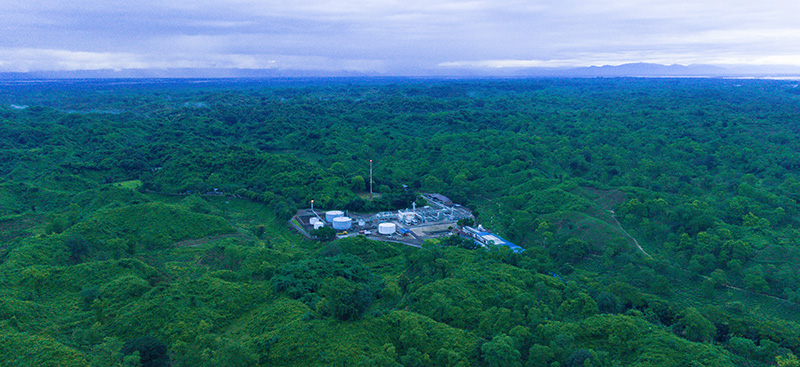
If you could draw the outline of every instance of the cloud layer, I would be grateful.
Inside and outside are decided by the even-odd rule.
[[[455,68],[488,68],[620,64],[629,62],[800,65],[800,25],[795,18],[800,12],[800,2],[777,0],[752,1],[640,0],[609,0],[601,2],[570,0],[481,0],[465,1],[443,0],[226,0],[120,1],[86,0],[78,3],[54,0],[30,0],[17,4],[0,2],[0,71],[128,69],[213,68],[335,70],[388,74],[428,73]]]

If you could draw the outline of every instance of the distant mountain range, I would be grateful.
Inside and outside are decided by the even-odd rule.
[[[564,76],[583,77],[649,77],[672,76],[676,77],[683,76],[718,76],[730,73],[729,70],[718,66],[706,65],[666,65],[647,63],[632,63],[615,66],[610,65],[585,67],[562,70],[531,70],[534,74],[538,72],[557,74]]]
[[[796,77],[800,76],[800,67],[784,66],[777,67],[769,66],[720,66],[699,64],[685,65],[674,64],[668,65],[649,63],[630,63],[614,66],[610,65],[570,68],[548,68],[544,67],[532,68],[510,68],[498,69],[491,75],[502,76],[533,77],[577,77],[581,78],[592,77]],[[461,70],[464,74],[479,75],[485,69]]]
[[[721,66],[697,64],[691,65],[666,65],[650,63],[630,63],[615,66],[609,65],[572,68],[454,68],[430,69],[422,72],[400,73],[393,75],[347,71],[272,69],[148,69],[53,71],[38,71],[19,73],[6,72],[0,74],[0,80],[55,79],[98,79],[121,78],[262,78],[325,77],[383,77],[390,76],[466,78],[495,77],[573,77],[581,78],[594,77],[800,77],[800,67],[786,66]]]

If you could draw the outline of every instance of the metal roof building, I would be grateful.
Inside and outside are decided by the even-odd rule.
[[[448,197],[441,194],[435,193],[431,193],[433,194],[428,194],[429,197],[442,204],[446,206],[453,206],[454,204],[451,199],[448,198]]]
[[[482,246],[492,245],[499,246],[505,246],[509,247],[512,251],[516,253],[520,253],[525,250],[523,248],[510,242],[495,234],[485,231],[479,230],[465,225],[464,230],[465,232],[472,236],[475,241]]]

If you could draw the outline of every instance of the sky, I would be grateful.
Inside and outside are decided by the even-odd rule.
[[[512,68],[601,66],[631,63],[800,66],[800,0],[477,0],[467,1],[433,0],[85,0],[0,0],[0,72],[124,69],[258,69],[340,71],[385,75],[444,74],[451,70],[500,70]]]

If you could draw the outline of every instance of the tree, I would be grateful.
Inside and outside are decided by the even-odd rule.
[[[574,238],[570,238],[562,245],[558,247],[557,257],[562,259],[565,261],[578,261],[582,259],[587,253],[589,249],[589,245],[585,241],[578,239]]]
[[[539,223],[536,230],[536,233],[540,239],[543,247],[548,245],[546,244],[553,239],[553,234],[550,224],[544,220]]]
[[[473,226],[475,222],[474,219],[470,218],[462,218],[464,219],[459,219],[457,222],[457,226],[461,227],[468,226]]]
[[[509,234],[513,241],[518,242],[523,242],[528,234],[533,232],[532,224],[534,223],[530,213],[524,210],[516,210],[512,213],[511,224],[509,227]]]
[[[347,172],[347,169],[345,165],[339,162],[334,162],[331,166],[331,170],[333,174],[342,178],[344,178]]]
[[[490,341],[481,345],[481,354],[486,366],[493,367],[514,367],[521,366],[521,354],[514,346],[514,340],[510,337],[504,334],[498,334]]]
[[[746,270],[744,273],[744,280],[745,288],[752,291],[757,292],[765,292],[769,290],[769,286],[767,282],[764,277],[762,265],[758,265]]]
[[[738,260],[744,262],[748,260],[752,255],[753,251],[751,246],[749,243],[739,240],[728,240],[723,243],[720,253],[720,260],[727,262],[733,260]]]
[[[559,316],[566,318],[571,318],[578,319],[585,318],[598,313],[598,307],[597,302],[585,293],[581,292],[574,297],[568,299],[562,302],[557,311]]]
[[[350,187],[352,191],[357,193],[366,191],[366,183],[364,177],[360,175],[358,175],[351,178]]]
[[[323,242],[331,241],[336,238],[336,230],[330,227],[325,226],[321,227],[312,231],[312,235],[318,239]]]
[[[122,347],[122,353],[125,355],[131,355],[137,352],[139,353],[140,362],[142,367],[153,367],[170,366],[170,359],[167,350],[167,346],[159,340],[151,336],[146,336],[126,341]]]
[[[66,225],[66,221],[62,218],[60,217],[56,217],[49,223],[47,225],[45,230],[47,234],[54,234],[52,233],[58,234],[62,233],[65,229]]]
[[[41,295],[41,290],[44,285],[51,275],[49,271],[45,267],[41,266],[31,266],[22,271],[21,275],[23,280],[22,281],[30,287],[35,292],[37,296]]]
[[[789,353],[784,356],[777,356],[776,359],[776,363],[777,363],[779,367],[800,367],[800,361],[794,354],[790,353]]]
[[[116,338],[108,337],[103,339],[103,343],[100,343],[93,346],[90,355],[91,359],[89,364],[93,367],[137,367],[141,366],[140,357],[138,350],[128,355],[124,355],[121,350],[124,344]]]
[[[605,291],[600,291],[594,298],[597,304],[598,312],[603,313],[616,313],[620,312],[620,305],[617,297],[610,293]]]
[[[683,333],[687,339],[698,342],[711,341],[716,334],[716,327],[695,308],[689,307],[684,311],[683,316],[679,323],[684,329]]]
[[[529,354],[528,360],[526,365],[532,367],[546,367],[550,366],[550,362],[555,359],[555,354],[553,349],[558,349],[558,347],[552,348],[543,345],[537,344],[533,344],[529,350],[528,356]]]
[[[434,261],[434,265],[436,268],[441,274],[442,279],[446,278],[450,273],[450,272],[454,267],[454,265],[444,258],[438,258]]]
[[[746,338],[738,337],[732,337],[728,342],[731,350],[738,354],[747,358],[755,358],[757,351],[757,347],[755,343],[751,340]]]
[[[582,349],[578,349],[571,353],[566,362],[566,366],[571,367],[582,367],[586,365],[587,360],[591,362],[593,358],[591,350]]]
[[[83,257],[87,255],[89,250],[89,246],[88,242],[85,237],[79,234],[72,234],[65,239],[65,243],[70,252],[70,258],[73,262],[78,263],[82,262]]]
[[[402,365],[408,367],[422,367],[430,365],[430,356],[426,353],[422,353],[414,347],[410,347],[407,351],[405,355],[400,358]]]
[[[472,250],[476,249],[480,247],[480,245],[476,244],[474,240],[462,237],[458,235],[452,235],[447,237],[439,242],[444,246],[453,246],[466,249]]]
[[[333,316],[344,321],[358,319],[366,309],[372,302],[373,298],[373,293],[367,284],[361,284],[350,281],[342,277],[335,277],[324,282],[320,290],[320,294],[325,298],[317,305],[318,310],[323,314]]]
[[[435,360],[437,366],[458,367],[464,367],[469,366],[469,362],[462,354],[447,348],[442,348],[436,351]]]

